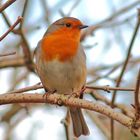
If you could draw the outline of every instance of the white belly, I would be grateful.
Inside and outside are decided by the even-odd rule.
[[[45,62],[47,61],[42,62],[42,61],[38,59],[37,62],[38,63],[42,63],[42,67],[38,67],[38,64],[37,66],[37,70],[42,82],[45,87],[50,89],[51,90],[55,90],[59,93],[65,93],[65,94],[69,93],[73,91],[77,91],[81,89],[85,83],[86,81],[86,67],[85,58],[83,50],[81,50],[79,51],[80,55],[78,53],[76,57],[71,59],[70,61],[60,62],[60,61],[56,59],[50,62]]]

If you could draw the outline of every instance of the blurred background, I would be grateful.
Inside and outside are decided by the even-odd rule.
[[[37,84],[40,81],[37,75],[32,72],[31,73],[32,67],[28,62],[38,42],[43,36],[49,25],[56,20],[65,16],[70,16],[78,18],[85,24],[90,26],[89,28],[84,30],[81,39],[81,43],[86,53],[88,73],[87,78],[87,85],[94,86],[104,86],[108,85],[114,87],[122,69],[133,33],[134,32],[137,20],[137,9],[140,8],[140,0],[100,0],[96,1],[92,0],[18,0],[0,14],[0,36],[4,34],[17,19],[18,16],[23,16],[24,19],[22,24],[17,26],[10,34],[0,42],[0,55],[12,52],[16,52],[16,55],[4,56],[0,57],[0,94],[1,94],[21,88]],[[47,104],[14,104],[12,105],[4,105],[0,106],[0,140],[47,140],[66,140],[66,132],[63,124],[66,113],[66,108]],[[81,136],[78,140],[108,140],[110,137],[110,119],[107,117],[95,112],[84,111],[85,118],[90,130],[90,136]],[[136,80],[139,68],[140,68],[140,32],[138,32],[131,53],[128,64],[122,79],[120,86],[127,88],[135,88]],[[115,140],[136,140],[139,139],[133,136],[128,129],[116,122],[115,123]],[[115,99],[116,103],[125,105],[130,108],[133,103],[133,92],[125,92],[117,91],[117,95]],[[98,94],[110,101],[112,97],[112,93],[107,93],[104,91],[97,91]],[[97,98],[87,93],[83,98],[96,102]],[[43,89],[29,92],[33,93],[44,93]],[[1,5],[7,1],[5,0],[0,0]],[[70,134],[72,140],[73,138],[72,131]],[[98,102],[105,103],[102,101],[98,100]]]

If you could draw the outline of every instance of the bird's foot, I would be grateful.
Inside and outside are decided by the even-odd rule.
[[[43,95],[43,98],[47,98],[47,96],[48,96],[55,93],[57,91],[55,90],[48,90],[47,88],[47,93],[46,91]]]
[[[65,95],[69,98],[73,97],[74,98],[78,98],[79,97],[79,93],[77,92],[70,92],[72,93],[64,94]]]
[[[74,98],[78,98],[82,99],[83,98],[83,94],[86,88],[87,87],[83,86],[82,89],[74,92],[68,93],[70,94],[66,94],[64,95],[68,95],[69,98],[74,97]]]
[[[80,96],[79,96],[81,100],[83,98],[84,90],[85,92],[86,88],[84,85],[80,91]]]

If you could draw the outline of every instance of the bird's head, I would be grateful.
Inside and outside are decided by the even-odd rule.
[[[87,25],[83,25],[81,21],[75,18],[71,17],[66,17],[62,18],[56,21],[52,24],[51,24],[46,33],[45,36],[50,34],[54,34],[52,35],[57,34],[55,35],[59,34],[71,37],[75,37],[80,38],[80,34],[81,30],[88,27]]]

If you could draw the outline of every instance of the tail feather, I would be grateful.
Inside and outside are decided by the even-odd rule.
[[[73,131],[75,136],[78,137],[81,135],[88,135],[89,134],[89,130],[86,123],[81,110],[80,108],[70,108],[70,112],[72,120],[73,126]]]

